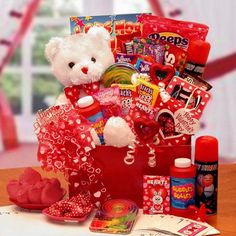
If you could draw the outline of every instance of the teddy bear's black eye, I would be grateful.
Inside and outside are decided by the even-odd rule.
[[[93,57],[91,57],[91,62],[92,60],[95,64],[96,60],[94,57]]]
[[[73,62],[71,62],[67,65],[71,68],[74,68],[72,67],[76,64]]]

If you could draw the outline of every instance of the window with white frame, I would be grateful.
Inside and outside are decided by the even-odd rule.
[[[53,104],[63,89],[51,73],[50,66],[44,56],[44,47],[51,37],[68,35],[70,33],[69,24],[69,16],[112,14],[140,12],[149,12],[149,7],[147,1],[138,2],[131,0],[127,0],[124,6],[124,1],[116,0],[96,0],[96,6],[93,0],[81,0],[77,1],[71,0],[49,0],[43,1],[30,29],[20,45],[10,63],[4,71],[2,82],[2,86],[7,96],[13,110],[16,120],[18,132],[19,140],[23,142],[37,141],[33,131],[33,125],[35,118],[35,113],[40,109],[44,109]],[[127,3],[129,7],[127,8]]]

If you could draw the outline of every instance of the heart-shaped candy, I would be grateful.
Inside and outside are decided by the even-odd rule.
[[[47,183],[43,189],[42,188],[41,197],[41,203],[44,204],[53,204],[53,203],[58,201],[62,199],[63,195],[63,191],[64,192],[62,188],[54,187],[56,186],[50,183]]]
[[[23,184],[24,183],[31,184],[31,185],[35,184],[39,181],[41,180],[41,176],[38,172],[31,168],[26,168],[22,174],[21,174],[19,178],[19,182]]]
[[[160,114],[158,118],[158,122],[161,128],[161,133],[163,134],[164,138],[167,137],[174,136],[175,134],[175,125],[173,116],[169,113],[168,112],[164,112]]]
[[[40,204],[41,202],[41,194],[43,187],[39,188],[38,188],[35,186],[31,186],[28,190],[28,198],[30,202],[36,204]]]
[[[153,63],[150,68],[150,75],[152,79],[152,80],[155,84],[159,84],[157,83],[161,82],[165,83],[166,86],[170,80],[171,80],[175,73],[175,71],[173,67],[168,65],[163,65],[159,63]]]
[[[16,200],[18,190],[20,190],[22,186],[21,185],[19,182],[20,181],[15,180],[11,180],[7,185],[7,191],[11,199]]]
[[[158,123],[156,121],[147,119],[148,118],[139,117],[134,120],[134,128],[137,135],[140,140],[147,141],[151,140],[155,135],[158,131],[159,127]]]

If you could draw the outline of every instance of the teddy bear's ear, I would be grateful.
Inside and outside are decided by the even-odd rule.
[[[91,27],[88,31],[87,34],[96,39],[100,38],[101,39],[106,40],[108,42],[110,41],[111,37],[109,33],[105,28],[96,26]]]
[[[47,61],[52,62],[55,56],[59,50],[61,45],[62,45],[63,39],[58,37],[55,37],[51,39],[50,40],[46,45],[45,48],[45,57],[49,60]]]

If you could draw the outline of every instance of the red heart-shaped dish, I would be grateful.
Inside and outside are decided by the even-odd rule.
[[[163,65],[159,63],[153,63],[150,68],[150,75],[151,77],[153,82],[157,84],[160,82],[166,83],[164,84],[167,85],[170,80],[171,80],[175,73],[175,71],[173,67],[168,65]]]

